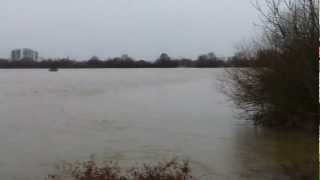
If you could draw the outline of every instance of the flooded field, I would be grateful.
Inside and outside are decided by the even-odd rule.
[[[70,69],[57,72],[48,72],[48,70],[0,70],[0,179],[7,180],[36,180],[44,179],[47,174],[55,171],[55,166],[60,163],[86,160],[93,158],[100,161],[109,160],[119,161],[123,165],[142,162],[154,162],[178,157],[184,159],[189,159],[193,168],[195,175],[201,179],[233,180],[258,179],[262,180],[289,179],[286,167],[292,167],[297,171],[306,166],[312,153],[317,153],[317,137],[294,132],[275,132],[256,128],[249,122],[235,118],[236,111],[226,97],[219,89],[219,80],[223,75],[223,69],[114,69],[74,70]]]

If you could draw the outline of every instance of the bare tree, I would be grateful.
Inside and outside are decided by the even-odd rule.
[[[261,15],[262,23],[264,30],[264,39],[263,46],[257,47],[253,53],[255,58],[251,58],[252,64],[252,68],[231,69],[227,70],[227,76],[226,80],[228,85],[227,93],[241,109],[243,109],[248,119],[252,119],[258,124],[262,124],[272,126],[305,129],[316,131],[319,122],[318,115],[318,40],[319,36],[318,15],[319,10],[317,1],[312,0],[265,0],[264,6],[256,2],[256,6]]]

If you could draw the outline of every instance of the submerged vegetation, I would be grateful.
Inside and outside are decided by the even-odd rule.
[[[65,165],[61,169],[61,174],[57,175],[49,175],[47,180],[64,180],[68,179],[73,180],[196,180],[191,174],[191,172],[188,161],[179,162],[175,159],[170,161],[156,164],[157,165],[149,165],[145,164],[139,167],[134,167],[124,171],[117,164],[113,163],[106,163],[102,165],[98,165],[95,161],[90,161],[82,163]]]
[[[318,114],[318,44],[319,31],[318,20],[318,5],[316,1],[312,0],[266,0],[266,10],[257,6],[263,18],[263,27],[265,31],[263,39],[256,43],[253,49],[247,49],[241,53],[252,62],[250,68],[228,69],[227,74],[228,88],[226,92],[239,107],[245,111],[246,118],[253,120],[255,123],[267,126],[307,130],[318,134],[318,125],[319,121]]]

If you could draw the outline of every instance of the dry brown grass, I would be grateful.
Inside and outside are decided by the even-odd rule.
[[[188,161],[179,162],[175,159],[167,162],[162,162],[155,165],[145,164],[135,167],[129,168],[125,170],[120,168],[116,163],[106,163],[99,165],[93,161],[83,162],[85,163],[67,164],[63,165],[60,169],[60,173],[57,175],[49,175],[47,180],[196,180],[192,176]]]

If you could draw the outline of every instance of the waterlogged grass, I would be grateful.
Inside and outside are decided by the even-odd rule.
[[[65,164],[59,168],[60,173],[55,175],[49,175],[47,180],[196,180],[191,174],[191,170],[189,166],[189,162],[185,161],[179,162],[175,159],[170,161],[164,162],[159,163],[154,165],[146,164],[139,165],[125,170],[121,169],[117,164],[112,162],[99,165],[95,161],[90,161],[82,163],[70,164]]]

